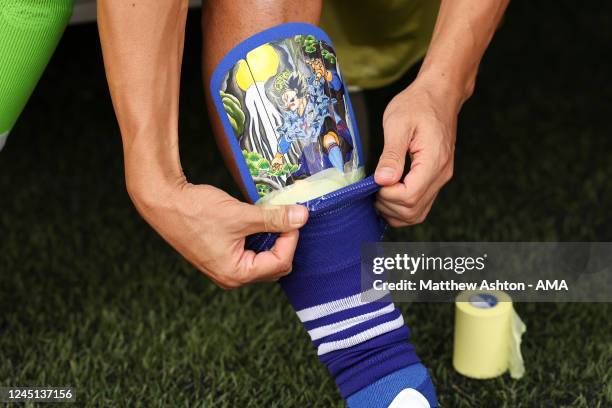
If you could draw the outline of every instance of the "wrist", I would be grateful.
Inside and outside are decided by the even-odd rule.
[[[448,103],[450,103],[459,111],[464,103],[470,98],[473,93],[475,84],[475,75],[459,72],[453,69],[446,69],[442,66],[434,66],[434,64],[428,64],[424,62],[417,76],[416,81],[423,84],[440,95]]]
[[[126,188],[131,199],[138,208],[150,207],[164,201],[171,192],[187,182],[180,164],[178,146],[161,143],[156,143],[161,139],[148,136],[141,141],[137,138],[133,138],[127,146],[124,142],[124,161]]]

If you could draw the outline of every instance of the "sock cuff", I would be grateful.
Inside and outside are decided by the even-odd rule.
[[[333,192],[314,199],[298,203],[307,207],[309,211],[309,219],[307,224],[300,230],[301,237],[310,230],[312,225],[319,225],[322,219],[328,218],[335,213],[340,212],[344,209],[357,206],[365,201],[366,205],[372,206],[373,196],[381,188],[374,180],[374,176],[370,176],[360,181]],[[279,234],[277,233],[259,233],[251,235],[246,238],[246,247],[258,253],[272,248]],[[376,237],[370,241],[379,241],[382,237],[387,225],[382,218],[377,216],[373,208],[371,210],[375,217],[373,218]]]

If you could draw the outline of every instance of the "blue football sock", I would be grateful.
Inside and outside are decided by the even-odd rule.
[[[361,260],[361,245],[366,242],[375,242],[381,239],[385,224],[376,213],[373,206],[373,199],[378,187],[371,177],[360,182],[306,203],[310,211],[309,222],[300,230],[300,238],[294,258],[292,273],[281,279],[280,283],[294,309],[310,335],[319,357],[334,377],[342,397],[351,399],[354,394],[362,397],[355,400],[367,399],[369,387],[381,381],[385,384],[389,382],[390,401],[404,388],[422,389],[426,398],[435,401],[432,385],[431,392],[426,392],[425,379],[419,384],[416,367],[422,367],[412,345],[407,341],[410,333],[399,310],[395,308],[388,293],[362,289]],[[256,250],[268,249],[273,243],[271,234],[261,234],[248,239],[249,247]],[[369,408],[386,407],[386,405],[370,405]],[[424,378],[428,379],[426,369]]]
[[[434,387],[427,370],[422,364],[416,363],[393,373],[362,389],[348,398],[347,401],[349,408],[388,408],[395,399],[403,392],[412,400],[417,407],[426,407],[426,405],[418,405],[423,396],[426,400],[430,407],[438,407]],[[415,393],[409,394],[407,390],[416,390],[420,395]]]
[[[332,78],[340,73],[334,58],[330,61],[331,40],[317,27],[299,22],[272,27],[245,40],[223,58],[211,80],[211,92],[243,181],[251,199],[256,202],[262,193],[264,200],[271,189],[279,191],[304,177],[304,186],[308,187],[308,177],[331,167],[343,172],[345,155],[350,168],[356,171],[362,161],[358,139],[350,135],[357,125],[340,116],[338,106],[351,111],[343,85]],[[419,384],[416,367],[420,360],[408,340],[410,332],[387,292],[373,289],[372,282],[361,281],[373,277],[361,274],[361,248],[364,243],[380,241],[386,225],[374,208],[374,197],[379,188],[371,177],[306,202],[310,219],[300,231],[299,240],[293,259],[293,271],[278,282],[311,338],[319,358],[334,378],[343,398],[368,394],[369,387],[380,382],[390,397],[408,401],[418,399],[427,407],[427,398],[415,389],[425,391],[426,380]],[[272,248],[275,234],[258,234],[247,239],[247,246],[257,252]],[[295,164],[301,173],[291,170],[291,176],[272,173],[268,169],[278,167],[279,152],[291,169]],[[294,102],[288,105],[284,98],[298,98],[303,107],[303,114]],[[249,110],[249,117],[254,120],[245,128],[245,113],[240,106]],[[257,100],[261,109],[251,109],[253,100]],[[357,147],[350,156],[346,148]]]

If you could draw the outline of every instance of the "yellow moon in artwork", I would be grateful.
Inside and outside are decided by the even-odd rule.
[[[236,83],[241,89],[246,91],[255,82],[263,82],[277,73],[280,60],[278,55],[274,48],[268,44],[264,44],[254,49],[247,53],[246,60],[242,59],[237,63],[238,67],[236,73]]]

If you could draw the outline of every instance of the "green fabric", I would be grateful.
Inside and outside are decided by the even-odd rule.
[[[0,0],[0,134],[5,134],[12,128],[43,72],[60,39],[72,12],[73,0]]]
[[[349,85],[364,88],[374,88],[386,85],[398,79],[414,64],[424,56],[431,38],[439,6],[439,0],[361,0],[357,1],[343,0],[330,0],[325,2],[320,25],[330,36],[334,44],[345,80]]]

